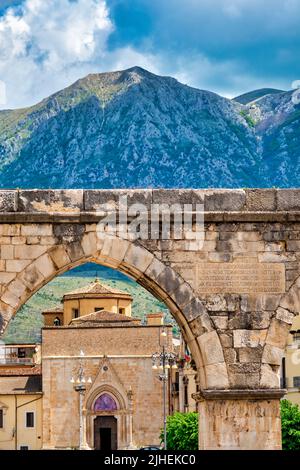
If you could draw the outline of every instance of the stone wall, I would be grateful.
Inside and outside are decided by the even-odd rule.
[[[59,273],[87,261],[94,261],[117,269],[132,276],[149,291],[165,302],[177,321],[191,350],[197,366],[199,387],[203,390],[246,390],[250,391],[273,390],[276,396],[279,385],[279,366],[293,319],[300,309],[299,291],[300,281],[300,190],[271,190],[125,190],[115,191],[99,190],[0,191],[0,242],[1,248],[0,269],[1,297],[0,304],[2,331],[17,310],[33,293]],[[152,204],[191,204],[190,210],[195,219],[196,204],[204,204],[204,241],[201,245],[193,240],[174,237],[132,241],[114,237],[99,239],[96,233],[97,223],[103,216],[103,209],[108,207],[112,210],[118,207],[120,195],[128,195],[128,204],[141,203],[149,212]],[[277,448],[279,435],[269,443]]]

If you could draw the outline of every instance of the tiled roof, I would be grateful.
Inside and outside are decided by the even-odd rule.
[[[58,306],[51,308],[43,310],[42,314],[47,313],[63,313],[63,306],[61,305],[59,306]]]
[[[126,292],[116,289],[101,283],[97,278],[95,282],[91,283],[88,285],[70,292],[65,293],[64,298],[66,298],[69,296],[79,295],[90,294],[107,295],[111,294],[116,295],[127,296],[131,298],[131,295]]]
[[[134,321],[137,319],[120,314],[115,313],[105,310],[100,310],[102,311],[93,312],[89,314],[82,316],[72,320],[70,326],[80,326],[82,325],[87,326],[91,326],[93,325],[98,326],[99,324],[116,323],[129,323]]]
[[[0,395],[9,394],[19,394],[38,393],[42,393],[42,375],[34,375],[32,376],[14,376],[0,377]]]

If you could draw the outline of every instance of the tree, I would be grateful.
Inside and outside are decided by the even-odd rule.
[[[176,412],[175,414],[167,417],[167,450],[198,450],[198,413],[191,412],[187,413],[182,413]],[[163,442],[163,432],[162,430],[160,437]]]
[[[282,432],[282,446],[283,450],[300,450],[300,409],[298,405],[293,404],[285,399],[281,401],[281,410]]]

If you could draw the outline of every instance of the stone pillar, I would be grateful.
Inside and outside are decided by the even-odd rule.
[[[261,390],[204,390],[192,396],[199,404],[199,450],[281,450],[281,432],[280,399],[286,391],[277,389],[263,389]]]

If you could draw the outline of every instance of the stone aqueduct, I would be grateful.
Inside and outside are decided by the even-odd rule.
[[[0,324],[2,333],[19,308],[40,288],[60,273],[80,264],[91,261],[117,269],[129,275],[166,304],[179,324],[196,363],[199,392],[194,396],[199,402],[199,449],[281,449],[279,401],[284,392],[280,389],[279,371],[282,357],[293,318],[300,310],[300,190],[269,190],[6,190],[0,191],[0,283],[1,287]],[[111,209],[117,207],[120,194],[128,195],[128,204],[141,203],[150,209],[152,203],[204,204],[204,243],[200,250],[193,241],[182,239],[154,239],[130,241],[110,236],[99,239],[96,234],[97,223],[101,217],[98,210],[109,202]]]

